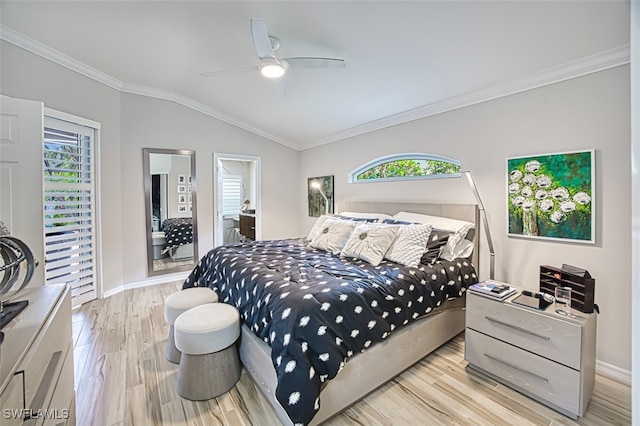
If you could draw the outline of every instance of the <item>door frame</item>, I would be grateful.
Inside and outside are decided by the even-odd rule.
[[[214,194],[213,199],[214,205],[213,213],[214,247],[222,245],[224,241],[223,220],[221,212],[221,200],[222,192],[220,189],[221,182],[219,178],[220,172],[221,161],[237,161],[252,162],[255,167],[254,184],[255,188],[256,198],[254,202],[256,218],[255,221],[255,234],[256,240],[262,239],[262,218],[261,209],[262,205],[261,198],[261,156],[224,153],[213,153],[213,186]]]
[[[103,286],[102,253],[102,219],[101,176],[100,145],[101,123],[90,119],[50,108],[44,106],[43,115],[43,130],[44,126],[45,117],[77,124],[81,126],[88,127],[94,130],[93,142],[94,194],[94,210],[92,219],[95,228],[94,235],[94,287],[93,298],[72,301],[73,309],[94,299],[101,299],[105,297]],[[43,237],[44,235],[44,223],[43,225]]]

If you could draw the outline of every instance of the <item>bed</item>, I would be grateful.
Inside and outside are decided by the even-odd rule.
[[[471,258],[434,259],[412,268],[389,260],[364,260],[365,255],[339,255],[332,250],[314,245],[320,239],[317,235],[311,239],[260,241],[217,247],[203,257],[184,283],[183,287],[208,286],[217,291],[221,301],[238,307],[243,322],[239,356],[248,372],[271,404],[283,424],[317,424],[339,412],[389,380],[459,333],[464,329],[464,307],[466,288],[478,279],[473,259],[477,259],[477,243]],[[389,215],[402,211],[448,217],[477,224],[478,212],[475,205],[361,203],[355,202],[342,205],[342,211],[373,211]],[[408,228],[412,222],[390,220],[389,226],[368,225],[361,217],[355,225],[348,225],[343,217],[339,226],[352,227],[351,237],[364,234],[370,241],[373,234]],[[474,240],[475,232],[467,228],[462,238]]]
[[[168,253],[173,260],[179,260],[185,258],[193,257],[193,226],[191,217],[183,218],[171,218],[165,219],[162,223],[161,228],[164,233],[166,241],[166,245],[162,251],[162,254]]]

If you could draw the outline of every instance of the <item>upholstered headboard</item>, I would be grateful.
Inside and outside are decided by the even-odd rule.
[[[474,251],[472,257],[472,261],[479,275],[479,237],[480,218],[479,209],[476,204],[455,204],[433,203],[393,202],[365,201],[342,201],[337,203],[337,208],[336,212],[361,212],[382,213],[393,215],[401,211],[445,217],[475,223],[475,229],[469,232],[467,239],[471,240],[474,244]]]

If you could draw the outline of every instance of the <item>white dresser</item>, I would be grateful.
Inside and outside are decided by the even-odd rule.
[[[502,302],[468,291],[467,296],[465,343],[465,359],[469,362],[469,366],[522,393],[574,419],[584,414],[590,399],[595,381],[596,314],[575,313],[576,317],[568,317],[554,313],[553,304],[543,312],[511,303],[518,293]]]
[[[2,330],[5,335],[0,351],[0,422],[3,426],[18,425],[75,425],[75,410],[71,314],[70,290],[64,285],[53,285],[26,289],[17,296],[16,300],[29,300],[28,306]]]

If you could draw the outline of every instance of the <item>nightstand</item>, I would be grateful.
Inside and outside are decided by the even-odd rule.
[[[511,303],[519,292],[503,301],[496,300],[467,291],[465,343],[465,357],[470,367],[574,419],[583,415],[589,402],[595,381],[596,314],[587,314],[576,312],[574,318],[556,314],[552,304],[545,312]]]

